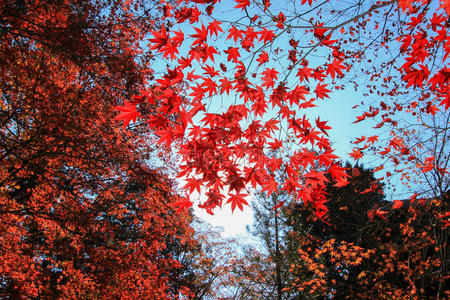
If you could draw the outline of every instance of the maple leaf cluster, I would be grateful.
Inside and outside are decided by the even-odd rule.
[[[331,128],[325,121],[310,122],[308,110],[331,96],[332,90],[343,89],[337,83],[349,72],[356,72],[352,67],[363,62],[370,55],[382,55],[370,51],[376,47],[387,50],[392,43],[399,48],[399,55],[390,62],[382,63],[379,70],[371,71],[373,80],[385,81],[379,85],[388,91],[383,93],[375,87],[369,93],[396,98],[413,89],[422,91],[416,102],[423,103],[426,96],[429,100],[426,108],[422,104],[410,107],[412,116],[419,111],[427,115],[448,110],[448,78],[445,63],[448,58],[447,12],[444,6],[430,8],[429,1],[387,1],[365,4],[359,13],[351,17],[330,8],[329,15],[321,11],[316,17],[314,1],[302,1],[302,5],[311,17],[303,23],[297,23],[296,14],[285,16],[281,4],[276,6],[265,0],[262,8],[247,1],[236,1],[236,15],[249,19],[249,26],[230,20],[229,25],[215,18],[214,8],[221,5],[215,1],[197,1],[193,4],[179,3],[165,7],[173,12],[166,15],[166,24],[152,34],[148,47],[152,56],[169,59],[168,67],[143,94],[140,102],[117,107],[121,112],[118,118],[123,118],[126,124],[137,116],[134,106],[149,103],[158,105],[158,112],[143,117],[149,125],[149,129],[160,137],[159,141],[182,156],[178,175],[186,182],[187,200],[179,204],[186,207],[193,203],[189,198],[201,193],[199,206],[210,212],[226,203],[242,209],[252,189],[258,189],[270,193],[283,190],[305,204],[312,203],[319,217],[325,215],[327,210],[323,191],[326,181],[325,173],[338,186],[346,186],[347,176],[334,152],[328,133]],[[394,133],[384,149],[374,153],[384,156],[392,154],[392,160],[397,166],[400,162],[397,153],[405,160],[415,161],[403,135]],[[382,116],[382,121],[375,128],[381,128],[385,125],[397,126],[398,121],[388,116],[401,110],[401,105],[388,105],[371,106],[354,123]],[[357,140],[363,145],[354,148],[350,156],[356,160],[363,159],[366,152],[379,148],[385,141],[374,135]],[[372,15],[386,16],[385,28],[390,17],[397,13],[403,14],[399,36],[380,27],[380,20]],[[286,170],[287,183],[280,187],[272,173],[281,169]],[[367,33],[368,42],[352,49],[354,35]],[[399,81],[395,83],[391,77],[382,75],[394,68]],[[436,59],[441,60],[432,71],[426,62]],[[326,61],[318,62],[311,56],[316,52]],[[283,159],[272,157],[272,151],[281,151]],[[303,34],[304,38],[297,40],[294,33]],[[270,12],[273,17],[267,20],[265,12]],[[404,174],[402,169],[395,169],[395,173]],[[448,170],[441,167],[441,173],[448,174]],[[326,19],[335,16],[333,22]]]

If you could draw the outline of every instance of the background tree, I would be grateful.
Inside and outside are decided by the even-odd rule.
[[[292,229],[288,238],[291,248],[296,249],[300,255],[299,260],[295,265],[295,274],[300,274],[304,271],[311,275],[298,286],[301,290],[305,290],[309,284],[320,295],[332,295],[336,297],[356,297],[359,289],[354,283],[355,279],[364,267],[365,259],[369,258],[372,253],[371,249],[375,246],[373,232],[367,229],[370,224],[368,212],[377,210],[382,205],[383,195],[382,185],[378,184],[372,172],[359,166],[352,167],[347,163],[346,168],[349,175],[349,184],[344,187],[338,187],[328,184],[326,189],[327,205],[329,209],[327,223],[320,221],[306,208],[294,203],[286,210],[288,223]]]
[[[267,299],[290,299],[292,295],[287,289],[293,280],[289,271],[291,259],[287,252],[286,234],[289,229],[285,222],[286,222],[278,208],[281,201],[287,201],[289,195],[273,194],[269,196],[265,193],[256,194],[255,200],[252,205],[255,221],[252,226],[248,228],[249,233],[256,237],[258,246],[248,246],[245,250],[245,256],[242,265],[236,265],[234,269],[240,289],[239,295],[243,300],[247,297],[254,299],[260,297]]]
[[[393,202],[384,201],[382,186],[371,171],[358,166],[352,168],[347,165],[350,174],[349,185],[339,189],[331,185],[327,186],[329,213],[328,225],[321,222],[308,210],[297,204],[290,206],[290,210],[286,210],[293,229],[288,237],[289,242],[299,255],[298,262],[294,263],[291,271],[302,276],[309,274],[309,278],[295,282],[295,287],[301,291],[310,290],[317,291],[319,296],[332,296],[338,298],[372,298],[401,299],[415,297],[440,298],[446,293],[445,289],[441,290],[441,285],[447,283],[441,281],[441,270],[448,268],[448,263],[440,261],[440,243],[432,229],[442,231],[442,227],[431,221],[434,208],[441,205],[439,199],[405,200],[397,200]]]
[[[233,238],[225,238],[221,236],[220,228],[212,227],[208,224],[196,219],[192,225],[195,230],[194,239],[194,249],[186,253],[186,258],[189,262],[188,274],[187,278],[193,299],[236,299],[240,288],[235,284],[237,280],[232,271],[234,265],[241,264],[241,258],[239,254],[239,243]]]
[[[349,278],[348,272],[350,268],[356,268],[364,258],[368,258],[368,252],[355,244],[366,238],[363,228],[369,223],[367,212],[380,202],[383,197],[380,193],[381,188],[375,187],[376,181],[372,173],[356,166],[353,170],[353,176],[349,180],[349,184],[341,189],[330,184],[326,188],[327,193],[329,212],[326,223],[319,219],[309,208],[297,203],[288,195],[276,195],[268,196],[264,194],[260,194],[254,207],[255,217],[252,233],[260,239],[263,250],[249,259],[254,265],[246,269],[248,275],[254,280],[248,279],[243,281],[243,285],[249,290],[253,290],[253,296],[265,292],[269,298],[280,299],[313,299],[323,295],[337,294],[344,292],[352,293],[347,290],[352,285],[342,286]],[[361,196],[358,191],[365,191]],[[289,203],[283,206],[283,202]]]
[[[138,298],[143,296],[161,299],[189,293],[184,277],[181,255],[192,241],[192,230],[189,225],[190,219],[187,215],[176,214],[170,205],[179,201],[172,184],[149,160],[156,161],[152,153],[150,135],[141,133],[137,128],[124,132],[110,122],[114,115],[114,107],[138,92],[138,88],[146,81],[149,56],[141,55],[140,44],[143,36],[141,30],[148,31],[157,25],[150,13],[155,4],[151,2],[93,1],[1,1],[0,6],[0,162],[0,297],[9,298]]]
[[[241,264],[234,267],[238,286],[242,286],[239,295],[249,298],[257,298],[259,294],[277,299],[277,269],[282,269],[281,274],[290,274],[283,278],[282,299],[361,298],[400,299],[419,297],[426,298],[441,298],[449,292],[441,286],[448,285],[448,279],[441,280],[443,270],[448,269],[448,263],[442,263],[440,242],[435,235],[443,229],[436,218],[435,211],[442,205],[439,199],[425,199],[384,201],[383,186],[371,171],[360,166],[353,167],[347,163],[346,168],[349,175],[349,184],[340,188],[330,184],[326,186],[329,211],[326,223],[319,219],[308,207],[289,200],[289,197],[280,197],[289,204],[280,207],[274,197],[259,197],[266,206],[257,203],[255,218],[254,232],[261,240],[261,248],[250,249]],[[274,235],[277,231],[282,233],[279,238],[282,259],[278,261]],[[278,222],[274,223],[275,215]]]

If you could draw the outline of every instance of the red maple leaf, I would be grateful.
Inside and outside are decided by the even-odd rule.
[[[200,193],[202,184],[202,181],[194,178],[188,178],[187,180],[186,178],[186,183],[184,187],[189,189],[189,194],[190,194],[195,190],[197,190],[198,193]]]
[[[201,28],[198,28],[194,27],[196,33],[189,36],[196,38],[196,39],[192,44],[192,46],[199,44],[199,45],[205,42],[207,38],[208,33],[208,29],[205,27],[203,23],[202,22]]]
[[[263,50],[256,61],[259,63],[258,66],[265,63],[269,61],[269,59],[268,54],[264,51]]]
[[[263,88],[265,86],[268,88],[273,88],[275,83],[276,78],[277,80],[277,74],[280,73],[273,68],[266,68],[266,70],[261,73],[264,75],[262,79],[263,81],[263,85],[262,83]]]
[[[413,0],[399,0],[398,2],[398,6],[400,7],[403,12],[409,10],[411,10],[413,8],[412,5]]]
[[[239,193],[235,194],[231,194],[229,199],[228,199],[227,203],[231,203],[231,208],[233,213],[236,206],[242,211],[243,211],[243,205],[247,205],[248,207],[248,203],[244,198],[249,195],[245,194],[242,194]]]
[[[232,25],[230,29],[228,30],[229,32],[229,36],[228,34],[227,40],[231,38],[233,38],[233,39],[235,42],[236,43],[238,39],[242,39],[242,31],[238,29],[234,26]]]
[[[130,121],[136,122],[136,118],[140,116],[139,112],[136,111],[136,105],[131,102],[124,101],[125,106],[117,106],[113,108],[121,112],[113,119],[120,119],[124,120],[123,128],[126,128]]]
[[[366,116],[364,113],[363,115],[359,116],[357,116],[357,120],[353,122],[354,124],[357,123],[361,122],[361,121],[365,120]]]
[[[222,23],[216,20],[215,20],[209,24],[208,27],[208,31],[210,32],[210,36],[213,36],[214,33],[217,37],[218,36],[218,32],[223,32],[222,28],[220,26]]]
[[[193,203],[189,200],[185,198],[181,198],[179,201],[171,203],[169,205],[177,208],[177,213],[178,213],[184,210],[185,211],[187,211],[191,206],[192,208]]]
[[[358,144],[362,142],[365,141],[366,137],[364,136],[360,136],[362,137],[358,138],[353,142],[351,143]]]
[[[211,77],[219,76],[219,73],[214,67],[207,65],[203,67],[202,67],[205,71],[206,73],[203,74],[207,74]]]
[[[320,121],[320,120],[319,116],[316,120],[316,125],[320,131],[321,131],[328,136],[327,130],[329,130],[333,128],[327,125],[326,126],[327,122],[328,121]]]
[[[165,58],[170,57],[171,60],[175,59],[177,54],[179,53],[178,50],[179,45],[171,39],[159,50],[159,52],[163,52],[163,57]]]
[[[232,85],[230,81],[226,78],[222,78],[220,79],[220,83],[221,83],[219,87],[220,87],[220,92],[223,94],[225,92],[229,95],[230,90],[232,87]]]
[[[243,11],[247,6],[251,5],[250,4],[249,0],[235,0],[238,4],[234,7],[237,8],[241,8]]]
[[[340,60],[334,59],[332,63],[328,65],[328,67],[326,71],[327,74],[331,75],[332,79],[336,78],[335,77],[335,74],[338,74],[339,76],[343,76],[342,70],[344,70],[348,68],[342,65]]]
[[[301,5],[303,5],[307,3],[308,3],[309,6],[311,6],[313,1],[316,1],[314,0],[302,0]]]
[[[224,51],[227,55],[228,53],[227,60],[230,61],[236,62],[240,56],[239,49],[235,47],[229,47],[228,49]]]
[[[275,138],[274,142],[270,142],[268,143],[270,147],[271,151],[272,149],[273,151],[278,149],[282,147],[282,142]]]
[[[154,44],[149,50],[160,49],[167,43],[168,39],[168,36],[164,26],[162,26],[160,32],[156,31],[152,31],[154,38],[149,40],[150,42]]]
[[[278,189],[278,185],[276,181],[272,179],[270,179],[263,184],[263,188],[261,192],[263,193],[263,192],[267,191],[267,195],[270,195]]]
[[[308,83],[309,82],[309,78],[312,77],[312,73],[313,69],[306,66],[302,67],[304,68],[299,68],[296,76],[300,77],[300,82],[304,81],[305,79]]]
[[[268,42],[272,41],[272,40],[276,35],[272,32],[274,31],[268,30],[264,27],[263,28],[259,33],[260,35],[259,41],[263,41],[264,45],[265,44]]]
[[[398,200],[394,200],[393,203],[392,209],[398,209],[402,207],[404,203],[402,202],[404,201]]]
[[[373,145],[377,140],[378,142],[378,136],[376,135],[372,136],[371,136],[367,138],[367,143],[369,143]]]
[[[325,183],[330,181],[325,177],[325,172],[313,171],[310,172],[304,175],[304,176],[306,179],[305,187],[306,186],[310,184],[313,188],[315,188],[318,186],[325,186]]]
[[[276,26],[281,29],[285,28],[283,23],[287,20],[286,19],[285,15],[281,12],[280,12],[276,19],[277,23],[277,25]]]
[[[310,142],[312,146],[316,142],[314,141],[319,140],[319,138],[318,134],[320,133],[319,131],[311,130],[305,130],[303,133],[303,135],[300,141],[302,144],[302,142],[306,143]]]
[[[328,93],[332,92],[326,88],[327,86],[327,84],[321,84],[319,83],[316,88],[315,91],[317,97],[321,99],[328,98]]]
[[[351,156],[354,160],[358,160],[358,159],[362,158],[363,154],[359,149],[352,149],[352,153],[349,154],[349,156]]]

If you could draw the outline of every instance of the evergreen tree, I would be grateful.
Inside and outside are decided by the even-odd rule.
[[[345,296],[352,295],[353,281],[361,272],[362,265],[357,257],[353,258],[346,256],[351,255],[367,257],[369,250],[376,242],[376,235],[366,228],[371,226],[368,212],[382,206],[384,197],[382,188],[379,184],[371,171],[360,166],[351,167],[348,163],[346,167],[349,177],[349,184],[344,187],[337,187],[329,183],[326,188],[327,204],[329,211],[326,221],[319,220],[312,208],[291,200],[289,194],[273,194],[269,196],[264,193],[258,194],[253,208],[255,216],[255,222],[249,232],[259,239],[263,250],[250,256],[253,264],[252,271],[243,272],[239,275],[245,275],[248,281],[244,284],[248,294],[267,293],[271,299],[316,299],[323,295],[340,295]],[[306,259],[305,254],[311,253],[317,249],[330,249],[330,253],[318,256],[316,262],[324,270],[319,273],[311,268],[315,265]],[[299,288],[301,283],[312,282],[317,287],[309,290]],[[333,260],[331,251],[343,259],[349,259],[348,263],[344,261],[340,262]],[[327,287],[322,284],[322,290],[319,283],[326,283]],[[349,247],[348,251],[340,251]],[[253,285],[247,282],[253,280]],[[280,203],[287,203],[281,207]],[[320,278],[323,274],[324,279]]]
[[[346,297],[358,294],[354,291],[356,278],[366,266],[356,258],[346,256],[358,255],[366,257],[371,249],[376,246],[377,242],[376,228],[369,218],[369,212],[377,210],[385,204],[382,185],[377,180],[370,170],[358,165],[353,167],[348,163],[346,167],[349,177],[349,184],[343,187],[337,187],[329,183],[326,188],[326,195],[328,200],[326,204],[329,210],[326,221],[319,220],[309,208],[297,203],[291,203],[284,212],[290,229],[286,242],[291,253],[295,252],[297,257],[299,253],[314,253],[314,257],[319,256],[316,261],[323,270],[323,284],[327,286],[320,294],[329,294],[338,297]],[[297,267],[295,274],[302,277],[309,273],[310,281],[318,276],[315,270],[309,270],[311,264],[304,257],[295,263]],[[337,262],[339,257],[348,259],[348,261]],[[322,252],[317,253],[316,249],[327,249]]]

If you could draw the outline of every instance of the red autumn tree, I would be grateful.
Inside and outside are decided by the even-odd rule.
[[[148,135],[135,130],[125,131],[111,125],[110,119],[116,114],[114,108],[137,91],[145,83],[148,55],[139,56],[140,30],[153,30],[157,24],[149,13],[155,4],[150,2],[136,2],[137,8],[124,1],[107,2],[71,1],[1,1],[0,90],[0,258],[0,298],[54,298],[77,299],[114,298],[135,299],[143,296],[158,299],[171,298],[190,293],[184,279],[186,266],[182,264],[181,256],[190,248],[192,232],[188,215],[177,215],[170,204],[179,201],[170,181],[156,168]]]
[[[338,186],[347,185],[347,175],[339,165],[328,135],[331,128],[326,120],[308,118],[308,110],[331,96],[331,92],[351,83],[368,99],[379,98],[368,102],[354,122],[380,118],[376,128],[391,129],[388,133],[359,137],[351,155],[356,161],[370,151],[393,162],[394,166],[386,175],[394,173],[406,176],[406,169],[399,166],[402,162],[418,173],[427,173],[432,165],[448,184],[448,158],[436,155],[448,149],[441,140],[439,151],[419,159],[413,152],[415,144],[400,127],[416,117],[422,129],[431,132],[425,120],[439,111],[448,116],[449,101],[447,64],[449,51],[447,29],[448,1],[365,1],[356,5],[333,1],[304,1],[292,6],[290,2],[253,1],[239,0],[231,4],[214,0],[168,3],[163,11],[164,24],[161,30],[152,31],[147,49],[155,58],[162,57],[167,68],[160,63],[151,86],[123,108],[120,117],[127,123],[136,116],[136,107],[158,104],[159,111],[145,116],[151,129],[167,147],[173,146],[182,158],[179,175],[185,179],[189,194],[202,191],[206,198],[199,205],[209,211],[226,203],[242,209],[252,186],[270,194],[278,189],[274,176],[275,170],[286,169],[287,181],[281,189],[303,203],[312,204],[318,216],[323,217],[327,211],[324,189],[328,179]],[[270,156],[272,150],[284,151],[287,158],[283,160]],[[179,204],[189,206],[190,202],[186,201]]]

